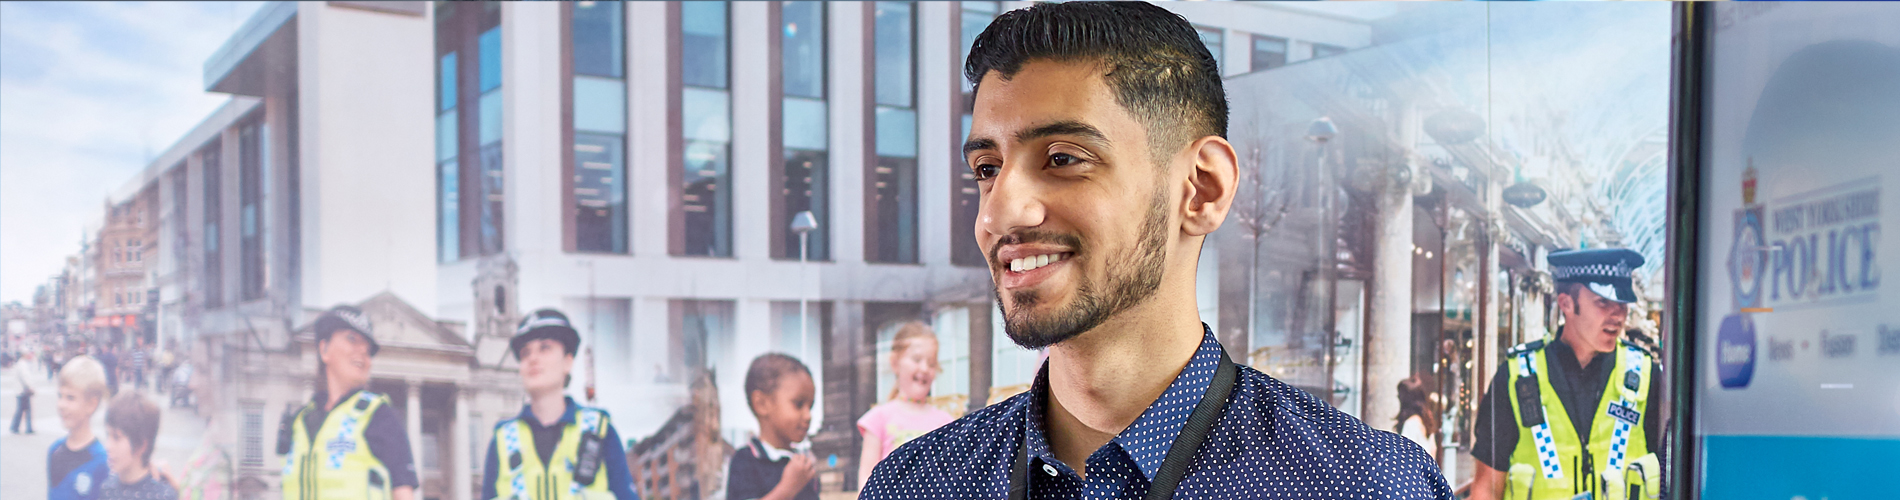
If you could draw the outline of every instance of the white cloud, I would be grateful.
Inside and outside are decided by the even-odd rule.
[[[0,2],[0,301],[30,301],[34,289],[60,270],[64,257],[78,251],[83,229],[99,223],[106,197],[142,169],[152,156],[162,151],[226,100],[227,96],[203,92],[203,62],[260,6],[262,2],[204,3],[138,3]]]

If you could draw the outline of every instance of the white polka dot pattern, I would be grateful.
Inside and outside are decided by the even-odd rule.
[[[1414,443],[1389,432],[1374,429],[1310,395],[1243,365],[1233,394],[1174,493],[1174,498],[1235,499],[1453,499],[1453,494],[1433,459]],[[1204,331],[1203,347],[1171,386],[1133,425],[1088,458],[1086,480],[1051,455],[1042,434],[1041,400],[1046,399],[1046,367],[1030,391],[980,410],[902,446],[877,465],[858,497],[862,500],[1006,499],[1017,448],[1028,438],[1030,451],[1030,499],[1143,499],[1152,476],[1211,379],[1219,351],[1212,335]]]

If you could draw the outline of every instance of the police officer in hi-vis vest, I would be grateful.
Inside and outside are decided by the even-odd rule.
[[[318,389],[311,401],[285,419],[278,438],[278,453],[285,455],[281,489],[285,500],[412,500],[417,484],[404,417],[386,396],[365,390],[370,380],[371,361],[379,349],[366,315],[354,306],[337,306],[319,317],[314,324],[319,362]]]
[[[529,401],[516,418],[504,420],[495,427],[485,462],[482,499],[636,499],[623,445],[606,411],[579,405],[564,394],[571,375],[580,338],[564,314],[551,309],[540,309],[523,318],[509,346],[519,362],[519,373]]]
[[[1645,263],[1641,254],[1625,249],[1595,249],[1551,253],[1548,260],[1557,289],[1556,303],[1564,320],[1559,334],[1553,339],[1533,341],[1508,350],[1475,415],[1473,456],[1477,461],[1470,499],[1656,499],[1661,493],[1660,428],[1656,402],[1663,373],[1650,353],[1622,339],[1629,305],[1636,300],[1630,273]]]

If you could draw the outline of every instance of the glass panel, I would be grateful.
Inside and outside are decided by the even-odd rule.
[[[727,4],[723,2],[681,2],[682,48],[682,81],[684,85],[717,88],[726,88],[728,84],[728,41]]]
[[[869,260],[881,262],[896,262],[909,263],[917,260],[917,159],[909,157],[896,157],[880,156],[874,169],[873,200],[875,211],[866,217],[875,222],[876,250]]]
[[[478,102],[478,143],[484,145],[498,141],[502,138],[502,94],[498,92],[490,92],[481,96]]]
[[[575,75],[590,75],[614,78],[623,77],[624,21],[621,2],[609,1],[591,1],[574,3],[571,32],[573,39],[573,67]]]
[[[1255,36],[1252,40],[1252,52],[1251,71],[1258,71],[1283,66],[1287,61],[1287,43],[1284,39],[1261,36]]]
[[[1336,46],[1323,44],[1313,44],[1312,48],[1313,52],[1313,58],[1322,58],[1340,54],[1346,51],[1344,48]]]
[[[624,140],[618,135],[576,133],[574,148],[574,183],[576,247],[578,251],[626,253],[626,198],[624,148]]]
[[[574,94],[574,129],[583,131],[623,133],[626,127],[626,86],[623,80],[581,76],[577,76],[574,80],[573,88]]]
[[[811,211],[819,227],[809,234],[809,260],[828,260],[828,236],[829,232],[828,207],[828,153],[821,151],[787,149],[782,185],[785,206],[784,219],[777,221],[781,228],[789,228],[791,217],[801,211]],[[783,254],[786,258],[795,259],[800,256],[799,238],[788,231]]]
[[[440,57],[437,77],[439,104],[439,111],[452,109],[456,106],[457,92],[457,53],[451,52]]]
[[[729,98],[727,92],[692,88],[683,88],[681,93],[683,125],[682,133],[685,139],[719,142],[730,142],[731,131]]]
[[[784,93],[788,96],[798,96],[822,99],[825,95],[825,28],[823,16],[825,11],[822,2],[784,2],[782,13],[782,34],[784,38],[782,47],[783,81]]]
[[[460,237],[459,216],[460,212],[459,189],[459,164],[453,156],[438,165],[437,170],[438,196],[438,259],[443,262],[453,262],[460,258]]]
[[[499,27],[488,30],[480,35],[478,42],[478,53],[480,58],[479,77],[479,92],[485,93],[501,85],[501,43]]]
[[[877,2],[875,12],[875,31],[874,35],[876,104],[902,107],[913,106],[914,39],[911,3],[904,2]]]
[[[481,163],[481,176],[480,183],[482,194],[480,205],[480,248],[482,256],[500,252],[503,248],[503,225],[504,182],[502,158],[502,144],[498,141],[483,146],[480,151]]]
[[[1224,67],[1223,58],[1223,33],[1221,29],[1215,28],[1195,26],[1197,34],[1216,62],[1218,67]]]
[[[962,89],[966,94],[973,88],[968,79],[962,76],[963,61],[967,59],[969,51],[975,40],[987,27],[999,11],[998,2],[982,1],[965,1],[961,3],[960,43],[961,51],[959,55],[956,78],[962,85]],[[965,106],[969,105],[966,101]]]
[[[827,149],[827,120],[826,105],[825,101],[788,97],[784,99],[783,118],[784,147],[788,149],[799,149],[822,150]]]
[[[458,141],[459,133],[458,111],[450,110],[438,116],[436,128],[437,161],[450,159],[458,155]]]
[[[731,200],[729,170],[730,154],[728,145],[723,142],[688,140],[685,145],[681,197],[685,238],[683,252],[688,255],[731,256]]]
[[[876,138],[877,155],[882,156],[917,157],[916,110],[893,108],[880,106],[876,111]]]

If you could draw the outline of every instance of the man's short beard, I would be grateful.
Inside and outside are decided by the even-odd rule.
[[[1005,332],[1014,343],[1028,349],[1038,349],[1066,341],[1094,328],[1110,318],[1150,297],[1160,286],[1164,269],[1167,218],[1165,190],[1157,189],[1140,229],[1136,251],[1119,256],[1110,255],[1107,267],[1108,293],[1104,296],[1081,270],[1077,268],[1078,284],[1075,301],[1066,308],[1043,317],[1033,317],[1027,311],[1042,300],[1035,291],[1017,291],[1010,294],[1015,311],[1003,307],[999,289],[992,290],[1003,313]]]

